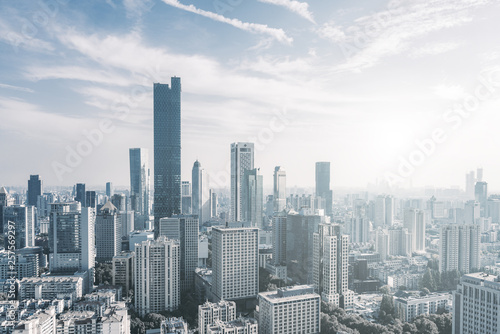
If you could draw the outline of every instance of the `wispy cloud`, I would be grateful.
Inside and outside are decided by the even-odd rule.
[[[24,87],[15,86],[11,85],[5,84],[0,83],[0,88],[12,89],[13,90],[27,92],[32,93],[35,92],[31,89]]]
[[[410,56],[417,58],[429,55],[436,55],[448,52],[457,49],[462,44],[453,42],[446,42],[442,43],[437,43],[427,44],[419,48],[415,48],[410,52]]]
[[[280,6],[282,6],[295,13],[299,15],[313,23],[315,23],[315,21],[313,17],[313,14],[309,11],[309,7],[308,3],[296,1],[297,0],[258,0],[259,2],[272,4]]]
[[[142,16],[145,12],[150,10],[154,3],[150,0],[123,0],[123,3],[125,7],[127,13],[127,17],[132,18],[141,18]]]
[[[240,20],[228,18],[222,15],[212,12],[203,10],[198,8],[193,5],[185,5],[176,0],[161,0],[165,3],[171,6],[193,13],[209,18],[216,21],[228,24],[236,28],[253,33],[267,35],[272,37],[278,41],[285,44],[290,45],[292,44],[294,38],[288,37],[282,29],[272,28],[266,25],[254,23],[244,22]]]

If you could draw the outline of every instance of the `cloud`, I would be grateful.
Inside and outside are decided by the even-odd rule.
[[[317,31],[318,35],[323,38],[331,41],[335,43],[342,42],[346,41],[346,35],[342,27],[337,25],[336,26],[334,22],[324,23]]]
[[[432,88],[434,94],[442,98],[450,100],[456,100],[460,99],[464,97],[465,91],[463,87],[459,85],[449,85],[441,84]]]
[[[203,10],[198,8],[193,5],[185,5],[180,3],[176,0],[161,0],[165,3],[176,8],[200,15],[211,19],[220,22],[228,24],[236,28],[253,33],[258,34],[262,34],[267,35],[272,37],[278,41],[284,44],[291,45],[293,41],[293,38],[287,36],[285,32],[281,29],[273,28],[268,27],[267,25],[254,23],[243,22],[237,19],[231,19],[219,14],[212,12]]]
[[[13,90],[26,92],[31,93],[35,92],[33,90],[28,88],[16,86],[5,84],[0,83],[0,88],[12,89]]]
[[[440,54],[448,52],[456,49],[462,45],[460,43],[450,42],[443,43],[435,43],[427,44],[419,48],[415,48],[410,52],[410,56],[415,58],[419,58],[424,56],[431,55],[431,56]]]
[[[52,67],[42,66],[32,66],[25,69],[25,77],[30,80],[35,81],[55,79],[63,79],[85,81],[117,86],[128,86],[134,84],[133,78],[123,76],[110,72],[110,70],[99,70],[86,67],[72,66],[56,66]]]
[[[294,0],[258,0],[259,2],[272,4],[280,6],[282,6],[295,13],[296,13],[306,19],[313,23],[315,23],[313,16],[313,14],[309,11],[309,7],[308,3],[296,1]]]
[[[123,3],[125,7],[127,13],[127,17],[132,18],[141,18],[142,16],[145,12],[150,10],[154,3],[150,0],[123,0]]]

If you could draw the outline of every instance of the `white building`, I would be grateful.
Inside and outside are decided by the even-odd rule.
[[[236,306],[235,302],[222,300],[221,302],[215,303],[206,302],[198,307],[198,330],[199,334],[206,334],[208,327],[213,325],[218,321],[227,322],[232,321],[236,319]]]
[[[213,290],[214,294],[218,300],[231,300],[255,297],[258,293],[258,280],[259,276],[258,255],[258,228],[227,228],[215,227],[212,231],[212,258],[213,280]]]
[[[412,252],[425,252],[425,226],[424,211],[410,208],[405,210],[404,215],[404,227],[408,229],[408,231],[411,235]]]
[[[194,280],[195,270],[198,264],[198,250],[199,224],[197,215],[175,215],[169,218],[160,218],[159,225],[159,236],[164,236],[170,239],[179,241],[180,251],[180,262],[179,266],[180,278],[180,285],[181,291],[185,291],[194,287]]]
[[[286,207],[286,172],[281,166],[276,166],[274,170],[274,195],[273,199],[274,203],[274,212],[279,212],[283,211]]]
[[[473,334],[477,333],[492,334],[500,333],[500,312],[499,308],[500,298],[500,283],[498,277],[482,273],[475,273],[473,274],[467,274],[462,277],[459,285],[454,293],[453,304],[453,326],[452,333],[457,334]]]
[[[17,325],[12,332],[12,334],[56,334],[56,316],[55,307],[50,309],[31,316]]]
[[[440,309],[449,311],[451,306],[452,295],[448,293],[442,294],[431,294],[426,296],[420,297],[394,298],[394,304],[395,308],[399,313],[400,318],[404,322],[410,322],[420,315],[424,315],[435,314]]]
[[[243,217],[243,209],[242,205],[243,197],[243,184],[244,174],[246,170],[254,169],[254,143],[246,142],[231,143],[231,206],[230,221],[241,221]]]
[[[441,227],[440,240],[440,271],[447,271],[458,270],[464,273],[468,273],[475,269],[480,269],[480,225],[462,225],[454,224],[452,225],[446,225]]]
[[[193,166],[192,173],[192,215],[198,215],[201,223],[209,221],[211,217],[211,199],[209,185],[209,179],[206,170],[202,168],[198,160],[196,160]]]
[[[81,277],[67,276],[47,276],[43,277],[39,277],[23,278],[19,284],[19,300],[32,299],[55,299],[69,297],[74,301],[80,299],[83,295],[83,280]]]
[[[389,234],[387,230],[378,228],[375,233],[375,249],[380,255],[380,257],[381,261],[385,261],[387,258],[389,254]]]
[[[251,318],[241,318],[228,322],[217,321],[212,325],[207,328],[207,334],[258,334],[258,324],[256,320]]]
[[[178,318],[174,317],[170,318],[168,318],[163,321],[162,322],[160,328],[160,334],[173,334],[171,333],[180,334],[187,334],[189,333],[188,328],[188,324],[184,321],[182,317]]]
[[[164,310],[172,311],[177,309],[180,303],[179,263],[180,259],[179,242],[175,240],[170,240],[162,236],[153,241],[144,241],[141,245],[136,245],[135,251],[136,255],[135,282],[135,307],[137,312],[142,316],[153,312],[157,313]]]
[[[316,289],[321,296],[323,301],[330,304],[344,308],[350,308],[353,304],[353,292],[348,289],[348,270],[349,236],[341,234],[341,225],[319,224],[319,233],[314,233],[313,252],[313,281]]]
[[[262,334],[299,333],[308,334],[316,334],[321,332],[320,327],[321,320],[320,317],[321,299],[319,295],[314,292],[314,287],[303,285],[279,289],[276,291],[265,292],[259,293],[257,310],[259,325],[259,332]]]
[[[96,230],[96,259],[101,262],[109,261],[121,252],[121,229],[120,222],[117,215],[117,208],[108,200],[105,205],[100,209],[97,215],[95,228]]]

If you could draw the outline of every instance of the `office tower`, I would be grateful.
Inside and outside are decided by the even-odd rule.
[[[181,209],[182,214],[187,215],[192,214],[192,187],[191,182],[187,181],[182,181],[181,186],[181,191],[182,201],[181,200],[182,211]]]
[[[112,285],[118,285],[122,286],[123,290],[123,295],[128,296],[129,290],[134,288],[135,261],[135,254],[134,250],[129,252],[123,252],[113,257],[112,262]]]
[[[321,303],[320,296],[314,292],[314,287],[302,285],[285,288],[281,288],[276,291],[272,291],[259,293],[258,299],[259,311],[258,309],[259,334],[291,333],[306,333],[317,334],[321,333],[321,317],[320,313],[321,307]]]
[[[287,225],[287,213],[284,211],[282,211],[273,216],[272,230],[273,244],[273,263],[277,265],[286,265],[286,247]]]
[[[411,252],[425,252],[425,226],[424,213],[422,210],[418,210],[411,208],[407,208],[404,213],[404,227],[408,229],[408,233],[411,233],[412,243],[411,241],[412,247]]]
[[[243,218],[243,183],[245,171],[254,169],[254,144],[246,142],[231,143],[231,209],[230,220],[235,221],[241,221]]]
[[[136,226],[135,221],[135,212],[133,211],[117,211],[118,217],[119,232],[122,238],[128,239],[129,233],[130,233],[135,230],[142,230],[144,226]],[[114,206],[111,202],[110,204]]]
[[[455,225],[445,225],[441,227],[440,240],[440,271],[447,271],[458,270],[463,273],[469,273],[480,268],[480,225]]]
[[[477,168],[477,178],[476,182],[483,182],[483,168]]]
[[[411,256],[413,251],[413,234],[409,233],[408,228],[393,228],[388,230],[389,236],[389,249],[388,254],[394,256]]]
[[[14,205],[3,207],[3,220],[4,224],[3,228],[4,234],[4,246],[6,250],[15,251],[12,248],[14,245],[16,250],[26,247],[31,247],[35,246],[35,206]],[[14,236],[14,238],[9,238],[9,236]],[[13,239],[14,243],[11,243]]]
[[[1,187],[0,190],[0,233],[3,233],[3,212],[5,207],[10,205],[10,197],[8,192],[5,187]]]
[[[149,157],[148,150],[143,148],[129,148],[130,170],[130,191],[131,209],[140,215],[149,216],[151,204],[150,203],[150,180]]]
[[[135,267],[135,309],[142,317],[148,313],[158,313],[165,310],[170,311],[176,310],[180,304],[179,267],[180,254],[178,241],[168,239],[163,236],[153,240],[143,241],[142,243],[135,246],[136,260]]]
[[[351,218],[351,231],[350,229],[351,241],[353,243],[367,243],[370,239],[370,220],[366,217],[356,216],[358,217]]]
[[[462,219],[458,219],[458,223],[471,224],[475,224],[481,216],[481,210],[480,203],[476,201],[472,200],[466,202],[464,207]]]
[[[121,244],[122,234],[117,209],[110,201],[107,201],[97,214],[95,224],[96,242],[96,260],[99,262],[105,262],[110,261],[121,252]]]
[[[380,228],[376,230],[375,235],[375,250],[380,254],[380,258],[383,262],[384,261],[386,260],[389,254],[389,234],[387,230]]]
[[[114,194],[114,190],[113,183],[111,182],[107,182],[106,185],[106,195],[108,198],[109,200]]]
[[[452,329],[451,333],[457,334],[474,333],[479,333],[496,334],[500,332],[500,318],[498,315],[498,305],[500,301],[500,277],[493,275],[480,272],[476,273],[468,274],[462,276],[453,297],[453,312]]]
[[[125,211],[126,209],[126,196],[122,194],[114,194],[111,198],[111,200],[112,204],[116,207],[118,211]]]
[[[316,162],[316,168],[315,172],[316,176],[315,178],[316,182],[316,196],[318,196],[325,200],[325,211],[326,215],[331,215],[333,206],[332,202],[333,198],[332,192],[330,188],[330,162]]]
[[[385,226],[392,226],[394,222],[394,198],[391,196],[386,196],[385,199]]]
[[[487,217],[487,201],[488,197],[487,192],[487,183],[485,182],[477,182],[475,186],[475,199],[480,205],[480,217]]]
[[[235,302],[222,300],[217,303],[212,303],[207,301],[202,305],[198,305],[198,324],[199,334],[206,334],[208,327],[214,324],[218,321],[227,322],[232,321],[236,319],[236,306]]]
[[[209,221],[211,217],[210,198],[210,193],[209,186],[208,175],[201,165],[197,159],[193,165],[192,172],[192,213],[199,216],[200,223],[203,223]]]
[[[386,203],[385,196],[383,195],[379,195],[375,200],[375,212],[374,223],[374,227],[383,227],[386,221]]]
[[[213,217],[217,217],[218,215],[218,198],[217,193],[213,192],[212,188],[211,190],[210,188],[210,196],[211,214],[211,218]]]
[[[95,262],[95,240],[94,231],[95,216],[94,209],[83,207],[78,211],[78,206],[73,203],[56,203],[51,205],[50,224],[49,228],[50,272],[72,272],[79,271],[86,272],[84,291],[91,290],[93,286]]]
[[[86,207],[86,195],[85,184],[81,183],[77,183],[76,185],[75,196],[75,201],[80,202],[82,207]]]
[[[181,80],[177,77],[171,77],[171,87],[167,84],[154,83],[154,212],[155,236],[158,236],[158,226],[160,218],[169,217],[175,214],[180,214],[181,206]]]
[[[179,266],[180,280],[180,288],[182,292],[194,288],[194,277],[198,262],[198,243],[199,225],[198,216],[194,215],[186,216],[181,216],[175,215],[169,218],[161,218],[159,226],[159,235],[167,237],[169,239],[179,240],[180,252],[180,262]]]
[[[318,231],[319,224],[325,222],[325,217],[318,214],[314,214],[307,212],[295,213],[297,212],[289,212],[287,216],[286,227],[286,258],[288,275],[297,282],[304,284],[313,284],[313,274],[311,269],[313,266],[313,245],[314,233]]]
[[[242,209],[243,213],[242,220],[250,223],[252,227],[262,228],[263,216],[262,206],[263,202],[263,179],[259,169],[246,170],[244,173],[242,192]]]
[[[321,296],[322,300],[329,304],[343,308],[350,308],[353,304],[353,293],[348,288],[348,256],[349,236],[341,234],[341,225],[323,224],[319,224],[319,232],[314,233],[314,251],[313,276],[314,284]]]
[[[273,191],[274,197],[273,196],[274,203],[274,212],[280,212],[286,208],[286,172],[281,166],[276,166],[274,170],[274,193]]]
[[[474,171],[470,171],[470,172],[466,174],[466,183],[465,192],[466,196],[468,199],[472,199],[474,198],[475,188],[476,179]]]
[[[490,198],[488,201],[488,215],[491,219],[492,221],[490,222],[495,223],[499,223],[500,221],[500,199],[496,198]]]
[[[30,179],[28,181],[27,201],[27,205],[34,206],[36,206],[37,202],[37,197],[41,195],[43,192],[43,185],[42,181],[39,176],[40,175],[30,175]]]
[[[96,208],[96,192],[94,191],[86,191],[85,201],[86,207]]]
[[[214,227],[212,231],[212,244],[213,292],[217,300],[233,300],[251,298],[256,296],[259,288],[258,285],[259,272],[258,259],[258,228],[228,228]]]

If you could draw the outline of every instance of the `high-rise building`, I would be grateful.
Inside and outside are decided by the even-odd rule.
[[[487,199],[488,201],[487,183],[485,182],[477,182],[475,186],[475,199],[480,205],[480,217],[487,217]]]
[[[170,311],[174,311],[179,307],[180,303],[179,272],[179,243],[175,240],[170,240],[163,236],[153,240],[144,241],[140,244],[136,244],[135,248],[136,258],[134,282],[135,280],[135,309],[142,317],[149,313],[158,313],[165,310]]]
[[[218,300],[230,300],[245,299],[255,297],[258,293],[259,274],[258,253],[258,228],[230,228],[214,227],[212,231],[212,245],[213,293]]]
[[[85,184],[81,183],[77,183],[76,185],[75,194],[75,201],[80,202],[82,207],[86,207],[86,195]]]
[[[349,236],[341,234],[341,225],[325,224],[319,224],[319,233],[314,233],[314,252],[313,274],[314,284],[322,298],[322,300],[329,304],[347,309],[352,307],[354,293],[348,289],[348,270],[349,266],[348,259]]]
[[[332,204],[333,197],[332,192],[330,188],[330,162],[316,162],[315,176],[316,184],[316,196],[318,196],[325,200],[325,213],[328,215],[332,214],[333,205]]]
[[[159,228],[158,226],[160,218],[169,217],[175,214],[180,214],[181,210],[181,79],[177,77],[171,77],[171,87],[167,84],[154,83],[154,214],[155,236],[158,236]]]
[[[481,216],[481,210],[480,203],[474,200],[471,200],[466,202],[464,207],[462,220],[461,218],[457,219],[458,223],[471,224],[475,224]]]
[[[217,193],[213,192],[212,188],[211,190],[210,188],[210,198],[211,214],[211,218],[213,217],[217,217],[218,215],[218,198]]]
[[[43,191],[43,185],[42,181],[39,176],[40,175],[30,175],[30,179],[28,181],[27,201],[27,205],[34,206],[36,206],[38,196],[42,195]]]
[[[351,238],[351,242],[356,243],[367,243],[370,239],[370,222],[368,218],[362,216],[359,216],[351,218],[350,232]]]
[[[236,319],[236,306],[235,302],[222,300],[217,303],[212,303],[207,301],[202,305],[198,305],[198,324],[199,334],[206,334],[208,327],[214,324],[218,321],[227,322],[232,321]]]
[[[391,196],[386,196],[385,199],[385,226],[392,226],[394,222],[394,198]]]
[[[259,293],[258,300],[259,310],[258,308],[259,334],[299,333],[317,334],[321,333],[321,299],[319,295],[314,292],[314,287],[302,285],[285,288],[281,288],[276,291],[272,291]]]
[[[262,207],[263,203],[263,177],[260,173],[259,169],[246,170],[244,174],[243,183],[242,209],[243,213],[242,220],[250,223],[252,227],[262,228],[263,218],[263,211]]]
[[[197,159],[193,165],[192,172],[192,212],[194,215],[198,215],[201,224],[202,223],[209,221],[211,217],[210,196],[210,191],[209,186],[208,175],[201,165]]]
[[[454,293],[453,304],[453,312],[452,329],[451,333],[458,334],[470,334],[477,333],[496,334],[500,332],[500,318],[498,314],[498,306],[500,302],[500,278],[494,275],[479,272],[477,273],[463,275]]]
[[[286,207],[286,172],[281,166],[276,166],[274,170],[274,176],[273,174],[274,182],[274,195],[273,199],[274,203],[274,211],[279,212],[283,211]]]
[[[389,249],[388,254],[394,256],[411,256],[413,251],[413,245],[412,247],[413,238],[411,233],[409,233],[408,228],[404,228],[398,227],[400,228],[392,228],[388,230],[389,236]]]
[[[231,143],[231,209],[230,220],[235,221],[242,221],[243,217],[243,183],[245,171],[254,169],[254,144],[246,142]]]
[[[83,207],[79,210],[75,203],[56,203],[51,205],[51,210],[49,231],[50,267],[50,272],[64,272],[79,271],[87,273],[84,291],[91,290],[93,285],[95,266],[95,229],[94,225],[95,221],[95,213],[93,208]]]
[[[475,181],[479,182],[483,182],[483,168],[477,168],[477,180]]]
[[[97,201],[96,200],[96,192],[94,191],[86,191],[85,195],[85,201],[86,207],[96,208]]]
[[[380,195],[375,199],[374,210],[375,208],[374,224],[374,228],[377,227],[383,227],[385,223],[386,219],[385,217],[386,213],[386,209],[385,207],[386,203],[384,195]]]
[[[130,170],[130,193],[131,209],[140,215],[149,216],[151,207],[150,200],[150,180],[149,157],[148,150],[143,148],[129,148]]]
[[[378,228],[375,233],[375,250],[380,254],[380,258],[383,262],[384,261],[386,260],[389,254],[389,234],[387,230],[386,229]]]
[[[35,246],[35,206],[14,205],[3,207],[4,235],[4,248],[13,251],[12,246],[13,244],[17,250],[26,247],[31,247]],[[9,238],[12,234],[15,238]],[[12,239],[15,243],[12,244]]]
[[[411,252],[425,252],[425,224],[424,213],[422,210],[418,210],[411,208],[407,208],[404,213],[404,227],[408,229],[408,231],[411,235],[412,241],[411,243],[412,247]]]
[[[273,216],[272,232],[273,242],[273,263],[277,265],[286,265],[286,247],[287,225],[287,214],[284,210]]]
[[[472,199],[474,198],[475,186],[476,180],[475,173],[474,171],[470,171],[470,172],[466,174],[466,196],[468,199]]]
[[[122,238],[128,239],[129,233],[130,233],[135,230],[143,230],[145,226],[137,226],[136,228],[135,219],[135,212],[133,211],[118,211],[118,207],[117,209],[116,207],[117,211],[119,229],[121,237]]]
[[[441,227],[440,240],[440,271],[447,271],[458,270],[463,273],[469,273],[480,268],[480,236],[481,234],[479,225],[468,225],[455,224],[451,225],[445,225]]]
[[[161,218],[159,226],[159,235],[167,237],[168,239],[179,240],[180,250],[180,262],[179,266],[180,280],[180,288],[182,292],[194,288],[194,283],[195,269],[197,268],[198,260],[198,243],[199,225],[198,216],[194,215],[175,215],[169,218]]]
[[[107,201],[99,211],[96,217],[95,227],[96,233],[96,260],[99,262],[103,262],[110,261],[121,252],[121,240],[122,234],[117,209],[110,201]]]
[[[112,262],[112,284],[122,286],[124,295],[127,296],[130,289],[134,288],[135,261],[135,252],[131,251],[132,252],[123,252],[113,257]]]
[[[192,187],[191,182],[187,181],[182,181],[181,186],[181,193],[182,199],[181,203],[182,209],[182,214],[187,215],[193,214],[192,213]]]
[[[123,194],[114,194],[111,199],[112,204],[116,207],[118,211],[124,211],[127,209],[126,202],[126,196]]]
[[[5,187],[1,187],[0,190],[0,233],[3,233],[3,214],[4,208],[10,205],[11,205],[10,197],[8,192]]]
[[[113,183],[111,182],[107,182],[106,185],[106,195],[108,198],[109,200],[114,194],[114,190]]]

